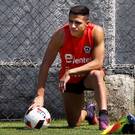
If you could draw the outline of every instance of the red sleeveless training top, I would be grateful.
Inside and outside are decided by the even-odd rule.
[[[64,74],[67,69],[69,69],[81,66],[87,63],[92,60],[92,51],[94,46],[94,42],[92,36],[92,29],[94,28],[94,24],[89,24],[85,30],[83,36],[78,38],[77,37],[73,37],[70,32],[69,25],[65,25],[63,28],[65,33],[64,42],[63,46],[62,47],[59,52],[60,53],[61,61],[61,67],[59,75],[59,78],[61,78]],[[83,78],[80,76],[74,75],[73,77],[72,75],[68,83],[77,83]]]

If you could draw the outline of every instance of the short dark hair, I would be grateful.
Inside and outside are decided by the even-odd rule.
[[[87,6],[81,5],[76,5],[78,6],[71,7],[69,14],[70,15],[71,14],[78,15],[89,16],[89,8],[85,7]]]

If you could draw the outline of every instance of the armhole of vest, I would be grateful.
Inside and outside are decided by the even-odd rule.
[[[69,26],[67,24],[64,28],[64,44],[70,41],[67,41],[71,38],[69,32]]]
[[[67,40],[67,36],[68,38],[67,31],[67,25],[65,25],[63,29],[65,30],[63,30],[64,32],[64,44]]]
[[[92,32],[95,26],[94,24],[89,24],[91,25],[88,29],[88,35],[89,41],[92,46],[93,49],[94,47],[94,42],[93,33]]]

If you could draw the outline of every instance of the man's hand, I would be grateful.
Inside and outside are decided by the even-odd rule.
[[[60,80],[59,85],[60,91],[63,92],[66,90],[66,83],[70,80],[70,76],[68,71],[67,70]]]
[[[33,109],[37,107],[42,107],[44,104],[44,97],[42,96],[39,96],[35,97],[35,98],[32,103],[28,110]]]

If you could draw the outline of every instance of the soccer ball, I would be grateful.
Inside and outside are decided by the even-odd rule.
[[[24,118],[24,121],[27,127],[32,128],[40,129],[40,128],[44,127],[48,127],[50,124],[51,120],[51,116],[47,109],[43,107],[37,107],[33,109],[31,109],[26,111]]]

